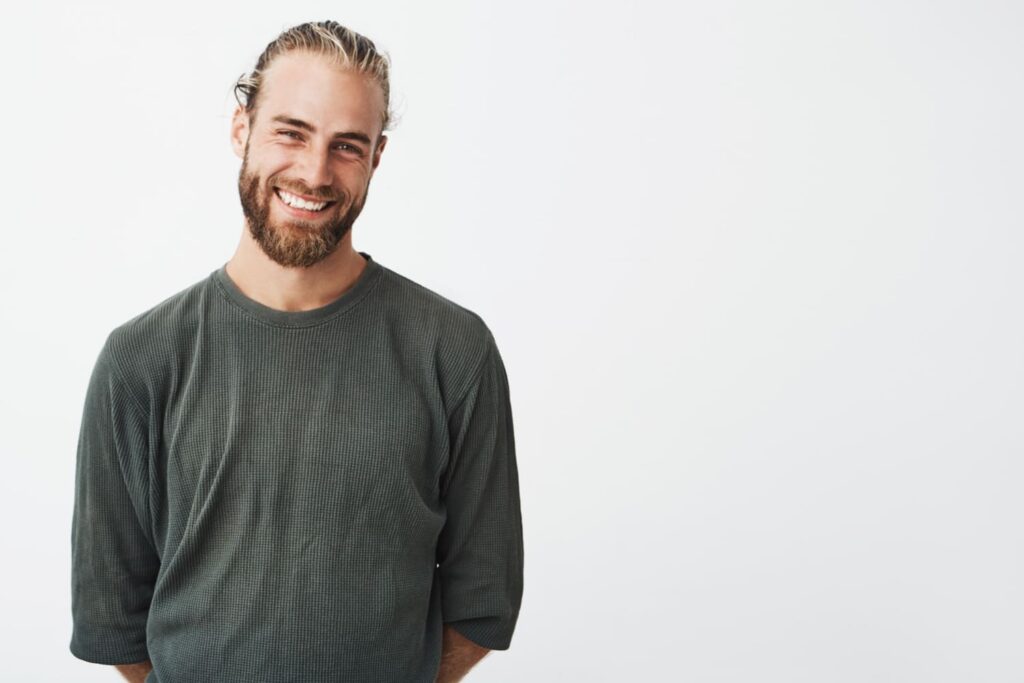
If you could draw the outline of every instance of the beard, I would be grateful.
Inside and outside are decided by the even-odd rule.
[[[365,202],[366,192],[350,205],[347,211],[336,218],[308,221],[290,217],[285,224],[270,221],[270,207],[274,184],[268,181],[265,194],[260,193],[261,179],[258,174],[250,172],[248,168],[248,148],[246,150],[239,176],[238,186],[242,208],[252,237],[266,255],[275,262],[286,267],[309,267],[318,263],[331,254],[350,229],[361,211]],[[335,199],[337,204],[344,204],[348,198],[347,193]],[[319,196],[311,192],[302,192],[309,196]],[[330,211],[336,208],[332,205],[323,210]]]

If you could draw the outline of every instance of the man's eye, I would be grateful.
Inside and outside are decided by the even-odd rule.
[[[361,150],[354,146],[347,143],[340,143],[335,146],[339,150],[361,154]]]
[[[287,131],[279,131],[279,133],[288,136],[293,136],[297,139],[301,138],[301,137],[297,132],[293,131],[289,131],[285,130]]]

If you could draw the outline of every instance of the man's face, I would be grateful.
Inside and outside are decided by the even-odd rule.
[[[371,177],[378,164],[387,138],[379,134],[384,104],[381,88],[367,77],[342,70],[323,57],[304,53],[290,53],[277,58],[266,72],[257,103],[256,117],[251,123],[242,108],[236,110],[232,124],[232,141],[236,154],[243,158],[238,184],[243,211],[252,237],[270,259],[285,267],[309,267],[328,257],[343,240],[364,206]]]

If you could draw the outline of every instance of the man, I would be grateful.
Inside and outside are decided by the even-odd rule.
[[[522,526],[508,382],[495,339],[481,317],[400,275],[352,246],[352,230],[387,141],[389,98],[388,62],[370,40],[331,21],[290,28],[267,47],[252,73],[239,80],[230,139],[242,162],[238,186],[246,224],[236,253],[207,277],[115,328],[105,340],[89,382],[78,446],[72,544],[73,655],[86,661],[116,665],[128,680],[155,683],[458,681],[489,650],[509,648],[521,604],[523,561]]]

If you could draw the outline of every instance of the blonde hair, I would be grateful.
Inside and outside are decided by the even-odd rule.
[[[293,51],[303,51],[328,57],[344,69],[368,76],[381,87],[384,97],[384,107],[381,132],[388,130],[393,118],[390,102],[390,87],[389,76],[390,60],[386,52],[379,51],[370,39],[334,21],[309,22],[287,29],[268,45],[259,57],[254,70],[239,77],[234,87],[235,98],[248,114],[251,122],[255,116],[258,104],[258,95],[263,82],[265,72],[277,57]]]

